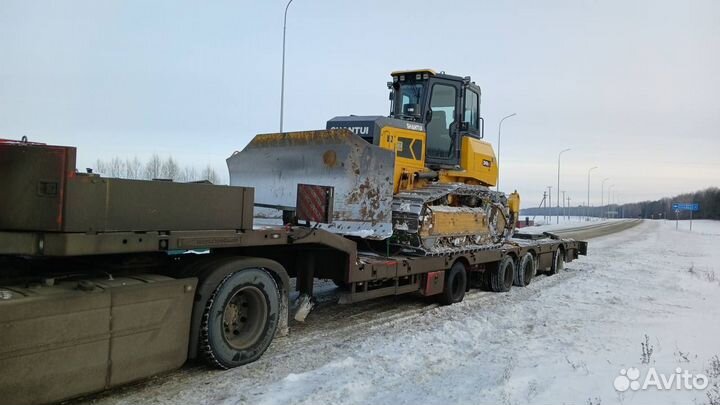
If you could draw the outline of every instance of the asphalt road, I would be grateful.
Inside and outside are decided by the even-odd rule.
[[[621,220],[605,222],[594,223],[587,225],[567,228],[560,230],[551,232],[564,238],[572,238],[578,240],[586,240],[607,235],[610,234],[620,232],[638,225],[643,221],[639,219],[629,219],[627,220]]]

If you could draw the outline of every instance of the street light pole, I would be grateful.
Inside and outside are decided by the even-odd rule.
[[[560,209],[560,162],[561,156],[563,153],[571,150],[572,149],[568,148],[563,150],[558,154],[558,163],[557,184],[557,204],[558,212]],[[556,223],[559,224],[559,215],[558,215]],[[563,199],[564,201],[564,196]]]
[[[571,203],[571,198],[569,195],[567,198],[567,209],[566,214],[567,216],[567,220],[570,221],[571,211],[571,206],[570,201]]]
[[[610,179],[609,177],[605,178],[604,178],[601,183],[601,200],[600,209],[602,210],[602,208],[604,205],[604,185],[606,181]],[[601,216],[602,219],[602,211],[601,212],[600,210]]]
[[[549,210],[548,215],[549,213],[548,222],[549,223],[552,219],[552,203],[551,205],[552,199],[551,200],[552,190],[552,186],[548,186],[548,206]]]
[[[609,213],[610,205],[612,204],[611,195],[612,188],[616,185],[614,184],[613,184],[608,187],[608,207],[606,210],[606,218],[609,218]]]
[[[512,113],[512,114],[506,116],[501,119],[499,123],[498,132],[497,154],[498,179],[497,180],[497,191],[499,191],[500,181],[500,174],[499,170],[500,166],[499,167],[500,161],[500,148],[501,130],[503,121],[508,118],[512,117],[516,115],[516,113]]]
[[[282,57],[282,63],[281,86],[280,125],[280,133],[284,132],[283,131],[283,125],[284,103],[284,89],[285,67],[285,59],[286,37],[286,27],[287,15],[288,9],[293,0],[289,0],[285,8],[283,26],[283,34]]]
[[[598,168],[597,166],[593,166],[595,167],[591,167],[588,171],[588,181],[587,196],[586,215],[586,219],[589,220],[590,208],[590,175],[591,171]]]

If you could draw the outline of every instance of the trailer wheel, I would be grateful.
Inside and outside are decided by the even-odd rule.
[[[443,291],[439,298],[440,304],[448,305],[462,301],[466,292],[467,282],[467,272],[464,264],[458,261],[454,263],[450,270],[446,272]]]
[[[515,264],[513,258],[510,256],[505,256],[495,268],[490,271],[490,287],[493,292],[506,292],[510,290],[512,286],[515,270]]]
[[[552,275],[557,274],[564,269],[564,252],[560,246],[553,254],[553,260],[549,274]]]
[[[230,274],[217,286],[208,302],[202,320],[200,339],[200,348],[206,360],[212,365],[226,369],[249,363],[258,359],[268,347],[274,336],[278,325],[280,309],[280,294],[273,277],[264,270],[253,268],[241,270]]]
[[[533,256],[531,253],[527,253],[523,255],[516,269],[515,278],[513,284],[517,286],[524,287],[530,284],[532,279],[535,274],[535,261]]]

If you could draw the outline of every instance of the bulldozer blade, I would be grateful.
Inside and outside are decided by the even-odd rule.
[[[227,161],[231,185],[255,187],[255,204],[289,207],[296,207],[298,183],[334,187],[331,222],[314,224],[318,227],[335,233],[371,239],[386,239],[392,235],[392,216],[394,153],[369,143],[346,129],[325,130],[257,135],[242,151],[234,153]],[[281,211],[269,208],[256,208],[255,216],[265,218],[281,218]]]

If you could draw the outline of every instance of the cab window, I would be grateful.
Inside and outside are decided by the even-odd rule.
[[[400,85],[399,93],[400,95],[400,104],[398,109],[393,112],[397,117],[409,119],[418,119],[420,116],[420,106],[423,100],[425,85],[421,83],[404,83]]]
[[[432,111],[431,119],[426,128],[427,132],[427,153],[430,157],[447,158],[452,156],[453,149],[452,134],[454,129],[455,111],[455,105],[457,94],[457,90],[454,86],[442,84],[435,84],[432,88],[430,104],[430,108]]]
[[[471,90],[467,90],[465,100],[465,104],[464,121],[467,125],[469,132],[479,132],[479,95],[475,92]]]

